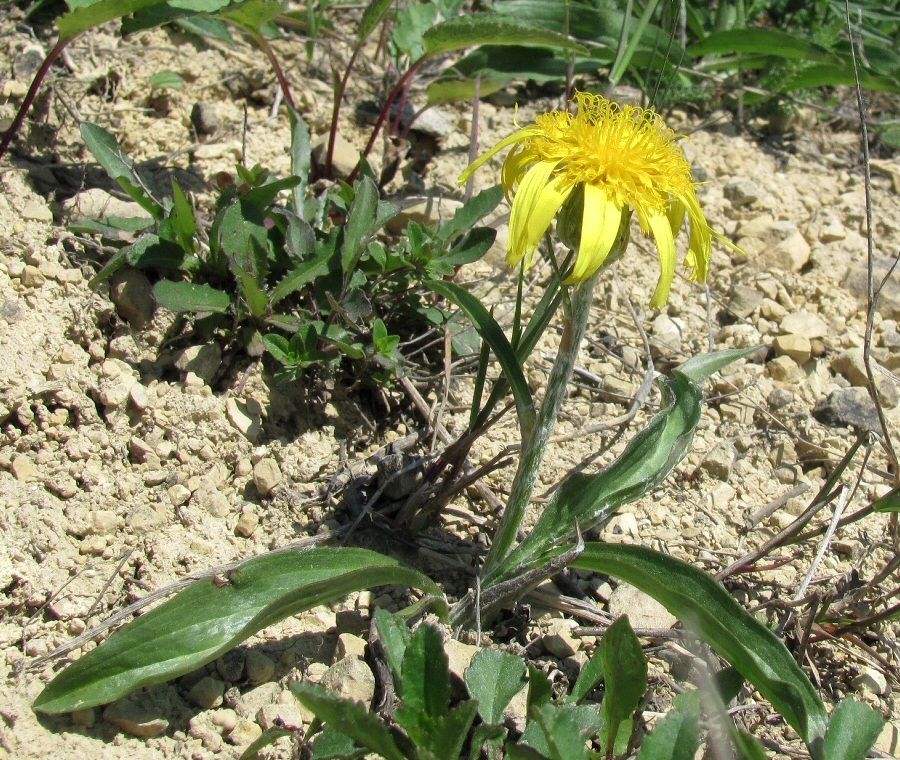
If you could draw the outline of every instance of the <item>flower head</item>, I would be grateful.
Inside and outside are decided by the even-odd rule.
[[[503,164],[502,184],[512,205],[507,262],[516,266],[524,257],[528,266],[539,243],[559,210],[581,214],[577,259],[567,283],[581,283],[592,277],[607,261],[621,227],[634,211],[645,234],[653,234],[659,251],[661,274],[650,305],[660,307],[666,303],[675,267],[675,238],[687,217],[690,221],[690,241],[685,263],[692,269],[691,281],[706,281],[713,235],[721,239],[709,226],[696,196],[689,163],[676,141],[677,136],[652,109],[621,105],[590,93],[576,93],[577,114],[555,110],[538,116],[535,122],[501,141],[464,171],[459,182],[464,183],[484,162],[508,146],[514,146]]]

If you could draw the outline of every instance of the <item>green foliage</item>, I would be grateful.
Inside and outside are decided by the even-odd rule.
[[[353,187],[342,183],[316,199],[306,199],[307,173],[277,179],[262,167],[236,167],[237,181],[218,196],[210,229],[201,228],[190,200],[174,180],[172,198],[160,203],[151,196],[132,162],[109,132],[87,122],[81,127],[86,144],[100,163],[134,200],[154,216],[154,222],[141,227],[130,221],[123,226],[141,231],[135,242],[126,243],[118,225],[81,225],[81,231],[100,234],[119,249],[91,282],[95,287],[127,264],[161,276],[153,291],[158,304],[174,312],[209,316],[205,323],[226,341],[237,340],[251,353],[263,346],[279,365],[278,378],[295,381],[313,369],[350,368],[357,379],[387,384],[404,363],[398,347],[402,338],[446,322],[451,316],[430,297],[427,282],[453,274],[458,266],[477,260],[493,243],[495,231],[473,226],[496,206],[502,196],[499,189],[486,190],[457,212],[453,218],[429,228],[412,222],[401,238],[387,243],[380,241],[384,225],[398,213],[396,207],[381,200],[374,182],[365,175]],[[294,171],[309,171],[309,135],[304,123],[296,116],[292,154]]]

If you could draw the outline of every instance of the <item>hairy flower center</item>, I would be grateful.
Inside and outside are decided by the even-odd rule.
[[[618,205],[630,205],[643,214],[663,211],[671,196],[682,196],[691,190],[692,184],[689,164],[675,141],[675,134],[666,126],[655,112],[632,106],[622,106],[589,93],[577,93],[578,115],[555,111],[537,117],[534,133],[525,144],[525,152],[532,152],[538,160],[558,162],[556,173],[573,185],[580,183],[602,185]]]

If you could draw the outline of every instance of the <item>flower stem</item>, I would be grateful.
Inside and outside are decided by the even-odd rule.
[[[483,569],[483,577],[488,580],[492,571],[500,565],[512,551],[530,501],[541,465],[574,369],[575,362],[587,326],[596,276],[570,291],[570,303],[565,315],[562,335],[556,359],[550,374],[544,399],[537,417],[533,433],[521,452],[519,464],[512,486],[510,496],[503,514]]]

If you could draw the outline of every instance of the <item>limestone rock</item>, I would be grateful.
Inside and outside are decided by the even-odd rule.
[[[762,293],[756,289],[745,285],[736,284],[731,288],[730,301],[727,307],[739,318],[744,319],[750,316],[755,310],[761,306],[764,297]]]
[[[731,201],[732,205],[736,208],[751,205],[765,196],[765,192],[755,181],[745,178],[736,178],[724,186],[723,193],[727,199]]]
[[[186,373],[192,372],[207,384],[211,382],[221,364],[221,350],[215,342],[206,344],[187,347],[176,356],[174,366],[180,371]]]
[[[799,383],[805,378],[805,374],[802,369],[793,359],[785,355],[777,357],[766,364],[766,368],[769,375],[773,380],[790,385],[794,385]]]
[[[799,365],[805,364],[811,358],[811,344],[809,338],[805,336],[792,333],[778,336],[773,340],[773,347],[778,355],[787,356],[794,360]]]
[[[366,706],[370,704],[374,696],[375,690],[375,679],[369,666],[357,657],[347,657],[333,664],[322,676],[322,685],[337,696],[359,702]]]
[[[840,427],[853,426],[865,431],[880,431],[880,424],[875,406],[866,388],[852,387],[835,389],[828,397],[817,404],[813,411],[813,416],[821,422],[828,425]]]
[[[815,314],[803,310],[790,314],[783,319],[780,325],[781,329],[784,333],[790,333],[800,335],[812,340],[826,337],[829,332],[829,326],[822,318]]]
[[[275,662],[264,653],[252,650],[247,655],[245,663],[245,671],[248,681],[255,685],[266,683],[272,679],[275,673]]]
[[[552,655],[561,659],[572,656],[579,650],[580,642],[572,633],[573,626],[570,621],[563,619],[550,620],[547,633],[543,635],[542,640],[545,649]]]
[[[678,621],[663,605],[633,586],[623,583],[613,590],[609,603],[609,612],[615,617],[627,614],[632,627],[637,628],[662,629],[669,628]]]
[[[196,683],[191,689],[188,694],[188,698],[199,707],[206,709],[210,709],[221,706],[223,702],[223,697],[226,685],[223,681],[207,676]]]
[[[128,218],[149,218],[148,212],[135,202],[120,200],[102,189],[94,188],[77,194],[62,204],[64,213],[70,223],[107,218],[113,216]]]
[[[847,349],[834,358],[831,364],[832,368],[847,378],[853,386],[858,386],[863,387],[868,386],[868,377],[866,373],[863,355],[864,351],[862,346]]]
[[[118,314],[133,327],[140,330],[146,328],[152,320],[155,308],[152,286],[146,275],[138,269],[125,265],[114,274],[110,284],[110,298],[116,306]]]
[[[233,426],[243,434],[251,443],[255,443],[261,431],[261,420],[262,408],[255,399],[239,400],[229,396],[226,402],[226,415]]]
[[[278,464],[273,458],[265,457],[255,464],[253,471],[253,481],[260,496],[267,496],[281,483],[283,476]]]
[[[168,720],[149,710],[126,699],[120,699],[107,707],[103,714],[104,719],[132,736],[147,738],[159,736],[167,730],[169,725]]]
[[[729,444],[725,444],[714,447],[710,452],[709,451],[699,467],[712,477],[723,482],[727,482],[729,478],[736,459],[736,451],[733,445]]]

